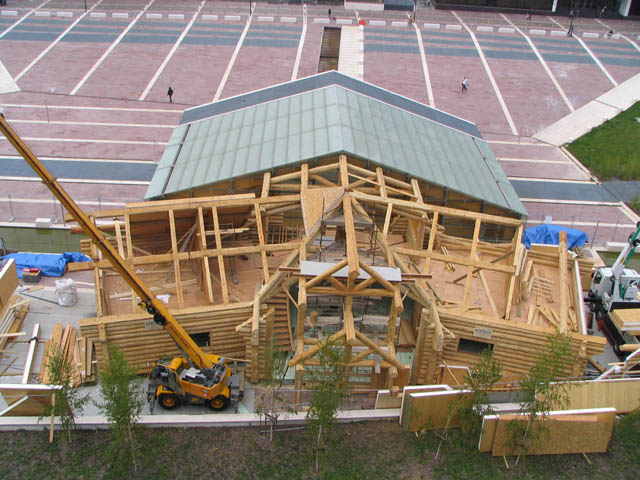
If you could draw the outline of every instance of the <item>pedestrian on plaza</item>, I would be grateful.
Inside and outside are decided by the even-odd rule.
[[[332,11],[330,7],[328,10],[328,17],[331,21],[332,15]]]
[[[613,36],[614,32],[611,28],[607,34],[607,38],[609,39]]]
[[[468,82],[466,77],[464,77],[461,83],[461,88],[462,86],[461,92],[465,92],[467,89]]]
[[[530,12],[529,11],[526,15],[526,19],[527,21],[531,21],[532,17]]]
[[[174,92],[170,85],[167,92],[167,94],[169,98],[170,103],[172,103],[172,97]]]

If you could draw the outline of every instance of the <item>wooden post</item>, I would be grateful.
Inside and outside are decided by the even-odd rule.
[[[53,443],[54,429],[55,406],[55,390],[53,394],[52,392],[51,407],[50,429],[49,436],[49,444]]]
[[[558,250],[559,254],[558,273],[559,271],[558,283],[560,302],[559,310],[560,320],[560,325],[559,329],[561,334],[566,335],[568,332],[568,296],[567,273],[567,242],[566,231],[559,231],[559,243]]]

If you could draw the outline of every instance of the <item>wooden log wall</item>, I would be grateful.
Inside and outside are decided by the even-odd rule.
[[[96,346],[96,354],[99,364],[104,364],[108,354],[108,345],[115,345],[122,350],[127,361],[141,373],[148,373],[155,361],[162,356],[169,357],[181,355],[175,343],[167,332],[159,326],[155,324],[150,316],[142,313],[83,319],[80,322],[80,336],[90,338]],[[252,316],[253,302],[243,302],[234,304],[188,308],[174,311],[174,316],[189,334],[210,333],[210,346],[201,348],[206,352],[237,358],[245,358],[245,338],[236,332],[236,327]]]
[[[458,351],[459,342],[461,338],[493,345],[493,357],[502,363],[505,376],[518,377],[528,372],[539,356],[548,347],[548,338],[555,334],[555,329],[513,322],[483,318],[479,315],[456,315],[439,310],[442,325],[455,335],[455,339],[447,335],[441,359],[450,365],[471,366],[477,362],[479,355]],[[577,358],[575,362],[580,362],[580,370],[585,370],[587,358],[602,353],[606,344],[606,339],[602,337],[587,336],[576,333],[569,333],[571,349],[577,355],[582,344],[586,341],[586,358]],[[437,353],[432,349],[434,329],[430,327],[425,330],[424,352],[417,383],[433,381],[425,377],[430,365],[438,362]],[[577,367],[574,363],[568,363],[563,370],[562,375],[571,376]],[[479,332],[484,336],[489,338],[478,337]]]
[[[290,320],[289,300],[283,289],[281,287],[265,304],[270,308],[274,308],[274,318],[273,333],[276,346],[284,351],[288,351],[292,349],[292,336]]]

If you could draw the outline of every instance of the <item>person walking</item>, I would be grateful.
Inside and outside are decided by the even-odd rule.
[[[464,77],[461,83],[462,88],[461,91],[461,92],[465,92],[467,89],[468,82],[466,77]]]
[[[172,103],[172,97],[174,92],[170,85],[167,92],[167,94],[169,98],[170,103]]]

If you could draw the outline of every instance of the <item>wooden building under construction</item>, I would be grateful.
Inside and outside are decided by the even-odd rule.
[[[411,384],[461,381],[467,369],[487,347],[502,363],[507,377],[515,379],[527,371],[556,330],[569,335],[576,360],[566,365],[566,375],[581,375],[589,358],[603,351],[606,340],[588,335],[581,296],[592,266],[567,251],[566,242],[557,247],[525,249],[521,241],[526,212],[486,142],[473,124],[341,74],[330,72],[187,110],[172,137],[149,188],[146,201],[119,210],[92,212],[92,219],[111,237],[114,244],[204,350],[247,360],[250,381],[270,376],[268,347],[272,342],[290,353],[289,366],[295,367],[297,387],[304,387],[309,371],[319,364],[316,355],[327,339],[344,346],[350,382],[381,388]],[[180,354],[168,335],[137,307],[137,298],[91,244],[84,249],[95,261],[80,267],[94,269],[97,297],[97,317],[82,320],[79,332],[95,342],[99,361],[106,359],[108,344],[116,344],[142,373],[159,357]]]

